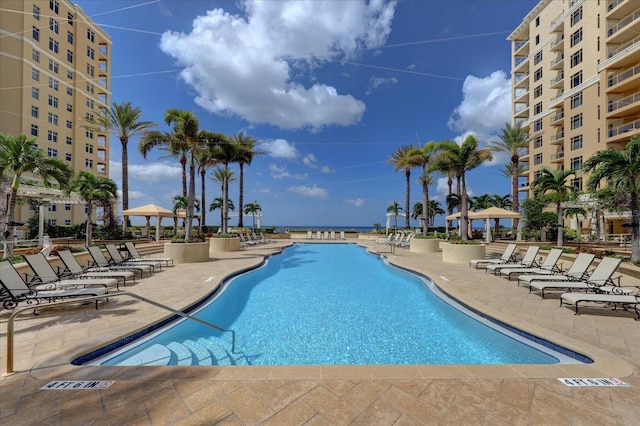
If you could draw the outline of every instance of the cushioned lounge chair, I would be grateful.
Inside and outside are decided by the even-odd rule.
[[[105,247],[108,253],[111,258],[111,264],[118,266],[145,266],[151,268],[151,272],[154,273],[157,266],[161,270],[161,262],[145,261],[136,262],[130,261],[126,261],[122,256],[117,248],[114,244],[106,244]]]
[[[167,266],[173,265],[173,259],[169,257],[154,257],[142,256],[137,250],[133,242],[125,242],[125,246],[129,253],[130,258],[126,260],[140,261],[149,260],[154,261],[158,261],[163,263]]]
[[[500,275],[505,276],[510,280],[514,277],[524,274],[532,273],[533,274],[552,274],[561,270],[557,265],[558,261],[562,254],[562,249],[554,249],[556,248],[550,250],[547,256],[540,266],[527,268],[528,267],[514,268],[504,268],[500,270]]]
[[[585,291],[612,292],[620,293],[627,290],[622,290],[614,284],[612,277],[617,268],[620,264],[622,260],[618,258],[604,257],[590,275],[587,279],[564,281],[536,281],[530,284],[530,291],[537,290],[544,299],[546,290],[565,290],[569,292],[574,290]]]
[[[335,231],[330,231],[330,239],[332,240],[336,240],[336,236]]]
[[[506,268],[533,267],[537,267],[536,258],[539,250],[539,246],[529,246],[523,258],[520,262],[512,262],[500,264],[490,264],[486,266],[485,272],[490,272],[495,274],[499,274],[501,269]]]
[[[5,290],[8,296],[3,302],[4,309],[12,309],[18,306],[20,302],[32,303],[34,302],[38,304],[43,300],[51,302],[65,298],[78,298],[78,301],[91,296],[97,296],[107,294],[107,290],[103,287],[90,287],[70,289],[36,290],[28,286],[14,267],[9,261],[0,262],[0,283]],[[97,309],[98,301],[95,300],[95,305]]]
[[[152,269],[145,265],[111,265],[104,255],[101,249],[97,246],[91,246],[87,248],[93,260],[93,264],[92,267],[96,267],[111,270],[123,270],[132,271],[141,277],[147,272],[150,276],[152,273]]]
[[[345,232],[344,231],[340,231],[340,238],[341,240],[345,240],[346,239],[345,234]]]
[[[514,262],[515,258],[514,256],[517,245],[515,244],[508,244],[500,258],[494,259],[474,259],[470,260],[469,265],[477,269],[481,267],[485,267],[489,264],[501,264],[505,263]]]
[[[107,278],[105,277],[97,279],[93,278],[75,279],[61,279],[46,258],[42,252],[34,255],[24,255],[26,262],[35,274],[28,282],[30,286],[36,290],[48,290],[69,288],[100,287],[117,286],[118,280],[114,278]]]
[[[589,267],[595,258],[595,255],[587,253],[579,253],[569,269],[558,274],[522,274],[518,276],[518,286],[522,282],[528,286],[532,283],[538,281],[561,281],[580,280],[588,276],[587,272]]]
[[[128,280],[133,280],[135,284],[135,273],[131,271],[121,270],[122,271],[98,270],[84,269],[77,260],[71,251],[67,250],[58,251],[58,256],[65,266],[64,270],[62,272],[62,276],[68,276],[72,278],[114,278],[122,282],[126,286]],[[117,290],[119,290],[119,286],[117,284]]]
[[[628,294],[619,294],[613,293],[605,294],[583,293],[565,293],[560,296],[560,307],[564,304],[571,305],[575,308],[575,315],[578,315],[579,305],[580,302],[589,302],[603,304],[614,309],[621,307],[625,310],[632,308],[635,310],[636,316],[635,320],[640,321],[640,291],[634,295]]]

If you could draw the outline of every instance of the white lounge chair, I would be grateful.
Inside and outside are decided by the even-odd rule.
[[[335,231],[330,231],[330,238],[331,240],[335,240],[336,238],[336,236]]]
[[[43,254],[42,252],[37,254],[24,256],[27,263],[35,274],[29,282],[34,290],[47,290],[77,288],[92,287],[101,287],[105,288],[109,286],[117,286],[118,280],[112,277],[108,278],[92,279],[88,278],[82,279],[61,279]]]
[[[538,281],[561,281],[580,280],[586,277],[588,269],[595,257],[595,255],[587,253],[579,253],[569,269],[559,274],[522,274],[518,276],[518,286],[522,282],[528,286],[532,283]]]
[[[123,258],[118,249],[114,244],[106,244],[105,247],[111,258],[111,260],[114,265],[123,266],[131,265],[140,266],[149,266],[154,274],[156,268],[157,266],[160,270],[162,267],[162,262],[156,261],[128,261]]]
[[[345,234],[345,232],[344,231],[340,231],[340,238],[341,240],[345,240],[346,239]]]
[[[87,248],[93,260],[93,264],[91,269],[97,268],[110,270],[125,270],[132,271],[142,277],[145,273],[152,274],[152,268],[146,265],[111,265],[102,252],[102,250],[97,246],[91,246]]]
[[[543,262],[539,267],[532,267],[528,268],[524,267],[518,268],[504,268],[500,270],[500,276],[506,276],[510,281],[514,275],[517,276],[530,273],[535,274],[552,274],[561,270],[556,265],[562,254],[562,249],[557,249],[555,248],[550,250],[547,256]]]
[[[56,252],[65,266],[64,270],[62,272],[63,276],[67,275],[73,278],[114,278],[120,281],[121,279],[126,287],[127,280],[130,279],[135,282],[135,272],[122,270],[120,271],[108,271],[110,270],[99,271],[85,270],[77,260],[71,251],[66,250]],[[119,290],[119,286],[117,284],[117,290]]]
[[[512,262],[500,264],[491,264],[486,266],[485,272],[490,272],[495,274],[499,274],[501,269],[506,268],[531,267],[537,266],[536,259],[539,250],[539,246],[529,246],[523,258],[520,262]]]
[[[126,260],[142,261],[146,260],[163,262],[167,266],[173,265],[173,259],[169,257],[156,257],[142,256],[137,250],[133,242],[125,242],[125,247],[127,248],[130,257]]]
[[[313,239],[312,232],[313,231],[307,231],[307,237],[305,238],[309,239]]]
[[[514,256],[517,245],[512,243],[508,244],[500,258],[494,259],[476,259],[470,260],[469,265],[474,267],[477,269],[481,266],[485,267],[489,264],[500,264],[512,262],[515,260]]]
[[[591,302],[605,305],[611,308],[615,309],[619,306],[626,310],[632,307],[635,311],[636,315],[636,321],[640,321],[640,291],[634,295],[613,293],[605,294],[583,293],[563,293],[560,297],[560,307],[564,304],[572,305],[575,310],[575,315],[578,315],[579,305],[580,302]]]
[[[320,240],[322,239],[321,235],[321,231],[316,231],[316,239]]]

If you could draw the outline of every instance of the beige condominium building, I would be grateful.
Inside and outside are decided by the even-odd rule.
[[[98,176],[109,177],[109,135],[92,132],[84,127],[86,117],[96,116],[101,108],[109,107],[110,100],[110,59],[111,41],[109,35],[87,17],[81,8],[66,0],[2,0],[0,18],[0,131],[6,135],[24,134],[36,140],[38,146],[50,156],[67,162],[75,171],[86,170]],[[45,210],[46,221],[51,224],[64,225],[82,223],[86,218],[84,205],[54,197]],[[33,206],[23,205],[16,210],[16,221],[26,221],[32,214]],[[42,191],[45,200],[50,191]]]
[[[631,137],[640,134],[640,0],[541,0],[507,39],[512,43],[512,115],[514,124],[520,122],[528,126],[532,139],[527,152],[521,159],[529,164],[528,171],[520,176],[520,191],[530,196],[530,185],[543,167],[555,169],[579,169],[583,162],[599,150],[611,148],[624,150]],[[569,225],[584,232],[597,232],[602,236],[606,234],[625,234],[629,231],[621,225],[629,221],[630,214],[601,213],[586,195],[581,205],[588,210],[587,216],[581,220],[574,218]],[[579,174],[571,182],[582,190],[585,177]]]

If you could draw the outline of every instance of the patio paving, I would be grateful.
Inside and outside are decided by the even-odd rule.
[[[509,281],[470,268],[442,263],[440,253],[419,254],[402,249],[387,255],[390,262],[431,277],[441,289],[473,308],[509,324],[589,356],[596,362],[578,365],[436,366],[315,366],[111,367],[71,366],[71,359],[166,317],[166,312],[138,300],[115,296],[95,310],[90,306],[72,306],[42,311],[37,317],[27,311],[16,320],[15,372],[0,379],[0,424],[22,425],[43,424],[146,424],[207,425],[211,424],[328,425],[490,424],[495,425],[636,425],[640,416],[640,325],[632,312],[585,309],[577,317],[568,307],[560,307],[556,296],[544,300]],[[274,244],[224,254],[206,263],[175,265],[125,289],[179,310],[206,296],[229,274],[258,265],[266,254],[274,253],[290,242],[281,240]],[[52,380],[113,380],[112,386],[101,390],[39,390]],[[561,377],[620,378],[628,387],[568,387],[556,379]],[[6,340],[8,311],[0,311],[0,372],[6,373]],[[623,285],[640,285],[634,277],[624,276]],[[359,240],[361,244],[375,247],[375,242]]]

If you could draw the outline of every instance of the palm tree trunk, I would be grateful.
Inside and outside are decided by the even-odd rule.
[[[519,157],[512,158],[512,211],[518,213],[519,209],[518,178],[517,171],[519,163]],[[514,219],[512,222],[514,227],[513,232],[516,233],[519,226],[519,219]]]
[[[240,162],[239,165],[239,208],[239,216],[238,227],[243,227],[243,189],[244,181],[243,162]],[[254,224],[254,229],[255,227],[255,222]]]
[[[429,195],[428,192],[428,184],[424,182],[423,183],[423,197],[422,201],[423,207],[423,233],[425,236],[428,232],[429,219],[428,208]]]
[[[410,217],[409,213],[410,209],[410,170],[405,173],[406,177],[406,189],[405,210],[405,229],[409,229],[410,227]]]
[[[9,224],[14,223],[14,213],[17,197],[17,188],[16,184],[20,182],[14,178],[14,182],[11,189],[8,202],[8,212],[6,221],[5,230],[3,234],[4,244],[4,252],[3,259],[10,259],[13,255],[13,236],[15,232],[15,226]]]
[[[463,241],[468,241],[468,196],[466,188],[466,180],[464,174],[461,177],[462,184],[461,203],[461,209],[460,207],[461,215],[460,219],[461,229],[461,236]]]
[[[91,246],[92,236],[92,222],[91,224],[92,218],[91,220],[93,206],[91,201],[87,201],[87,220],[85,232],[85,246],[87,247]]]
[[[562,247],[563,245],[563,219],[562,214],[561,203],[559,199],[556,203],[556,211],[558,216],[557,225],[557,247]]]
[[[206,223],[206,215],[205,184],[205,178],[206,172],[204,168],[200,171],[201,177],[201,219],[199,222],[199,233],[202,233],[202,226],[207,224]]]
[[[634,262],[640,260],[640,212],[638,208],[638,191],[632,191],[630,199],[631,221],[631,246],[632,250],[631,257],[631,261]]]
[[[226,173],[223,183],[223,202],[222,209],[223,221],[222,225],[223,233],[228,233],[228,177],[227,179],[228,173]],[[229,165],[225,164],[225,170],[228,170],[228,166]]]
[[[189,190],[187,212],[187,218],[185,235],[185,239],[188,241],[190,240],[192,233],[192,222],[194,211],[195,187],[195,168],[193,154],[192,152],[189,168]]]
[[[122,136],[120,139],[122,146],[122,206],[123,210],[129,209],[128,188],[129,190],[128,179],[128,151],[127,147],[128,143],[128,137]],[[123,219],[127,227],[131,227],[131,224],[128,216],[124,216]]]
[[[187,197],[187,175],[186,168],[187,158],[183,155],[180,160],[181,165],[182,169],[182,188],[183,192],[182,196]]]

